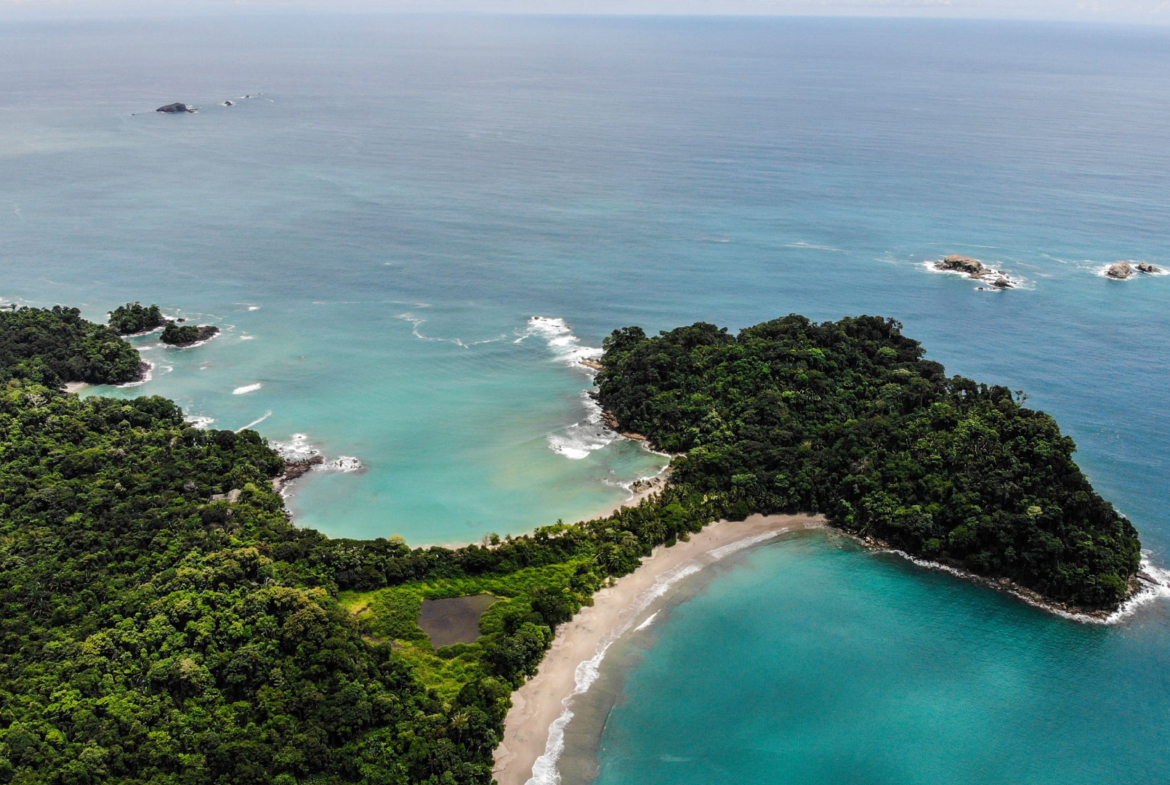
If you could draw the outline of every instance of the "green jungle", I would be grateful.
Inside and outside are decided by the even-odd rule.
[[[118,334],[153,318],[130,305],[108,327],[86,322],[75,308],[20,308],[0,315],[0,783],[191,783],[488,785],[512,691],[534,673],[554,635],[607,582],[632,571],[656,545],[672,545],[716,519],[784,511],[825,512],[838,527],[989,577],[1006,577],[1053,600],[1091,608],[1113,607],[1127,595],[1141,548],[1132,525],[1096,494],[1071,458],[1074,446],[1049,416],[1023,407],[1017,393],[946,375],[891,319],[860,317],[818,324],[793,315],[732,334],[704,323],[649,337],[636,327],[617,331],[606,341],[598,395],[624,430],[642,433],[675,456],[670,481],[658,495],[608,517],[579,524],[556,523],[521,537],[495,537],[462,549],[410,548],[398,537],[368,541],[334,539],[294,526],[271,482],[285,463],[255,431],[196,430],[175,404],[158,396],[121,400],[64,393],[66,382],[118,383],[138,378],[140,357]],[[502,598],[482,615],[478,641],[434,648],[418,623],[423,600],[486,593]]]

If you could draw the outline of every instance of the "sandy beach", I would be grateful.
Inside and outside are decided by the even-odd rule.
[[[594,605],[583,609],[574,619],[559,628],[551,648],[541,664],[537,674],[512,695],[513,706],[506,718],[504,739],[496,750],[494,775],[500,785],[524,785],[533,775],[533,767],[550,747],[550,729],[563,714],[578,688],[578,666],[598,657],[615,638],[659,609],[668,591],[690,575],[731,552],[788,531],[823,527],[827,523],[822,516],[800,515],[754,515],[741,522],[718,521],[672,547],[658,546],[636,571],[594,595]],[[561,728],[556,728],[551,746],[559,751]],[[554,762],[546,757],[539,762],[542,768]]]

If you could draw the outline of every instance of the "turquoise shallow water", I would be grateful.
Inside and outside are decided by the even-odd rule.
[[[1152,609],[1125,626],[1086,625],[1064,620],[943,574],[917,568],[893,556],[867,553],[842,537],[816,533],[761,547],[708,569],[681,604],[659,614],[649,629],[631,634],[614,657],[635,664],[621,688],[601,683],[598,695],[617,690],[620,696],[608,717],[599,755],[603,763],[597,785],[628,783],[898,783],[1087,783],[1164,781],[1170,756],[1170,717],[1165,704],[1170,652],[1166,607]]]
[[[158,366],[149,384],[100,394],[165,394],[219,427],[253,427],[282,443],[299,434],[328,457],[357,456],[364,471],[311,473],[290,499],[299,522],[337,536],[406,536],[412,544],[460,542],[588,515],[625,497],[621,485],[662,465],[627,441],[602,445],[581,395],[590,380],[568,357],[628,323],[656,330],[704,319],[736,328],[795,311],[820,320],[864,312],[895,316],[951,371],[1025,390],[1079,442],[1079,460],[1103,494],[1134,519],[1155,564],[1169,562],[1170,276],[1111,283],[1098,274],[1107,263],[1134,258],[1170,267],[1170,32],[1130,28],[896,21],[470,18],[252,16],[174,21],[0,24],[0,296],[6,301],[79,304],[91,318],[131,298],[225,327],[224,335],[193,349],[143,348]],[[717,753],[725,778],[831,782],[851,767],[876,781],[902,781],[908,768],[947,782],[996,773],[993,749],[1025,769],[1018,781],[1055,782],[1063,769],[1054,739],[1078,739],[1100,752],[1096,770],[1086,753],[1068,762],[1069,781],[1147,779],[1164,756],[1168,712],[1165,605],[1151,604],[1126,625],[1105,630],[1055,620],[945,577],[832,548],[808,546],[798,559],[780,545],[742,562],[753,581],[720,572],[705,595],[664,620],[629,681],[627,705],[680,739],[717,726],[736,755]],[[601,778],[673,782],[691,769],[663,766],[639,725],[616,711],[602,748]],[[814,718],[814,696],[867,708],[810,725],[721,698],[741,675],[756,691],[773,655],[792,689],[769,709]],[[970,281],[926,271],[924,261],[953,251],[986,259],[1023,280],[1015,292],[978,292]],[[736,657],[721,657],[715,640],[674,625],[692,608],[713,618],[736,616],[745,644],[773,641]],[[721,675],[669,683],[672,640]],[[940,682],[937,657],[895,658],[908,652],[971,653],[972,668]],[[958,742],[965,726],[934,718],[932,705],[968,718],[990,746]],[[827,677],[823,660],[839,649],[877,657]],[[997,662],[1025,687],[996,693],[979,673]],[[177,99],[201,106],[196,115],[158,116],[149,110]],[[839,577],[822,595],[790,582],[820,572]],[[708,713],[687,713],[668,698],[685,689]],[[1063,690],[1047,673],[1077,674],[1081,690]],[[801,624],[816,641],[781,648]],[[853,750],[831,771],[823,749]],[[936,608],[927,625],[910,623],[918,606]],[[851,645],[826,650],[839,623]],[[1051,751],[1026,768],[1029,743]],[[1009,718],[988,702],[1020,703]],[[732,613],[754,597],[756,613]]]

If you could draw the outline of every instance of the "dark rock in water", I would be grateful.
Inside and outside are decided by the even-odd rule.
[[[1106,270],[1105,275],[1110,278],[1121,280],[1127,279],[1133,275],[1134,271],[1133,267],[1127,262],[1119,262],[1112,265]]]
[[[949,255],[941,261],[935,263],[935,268],[941,270],[954,271],[964,273],[972,277],[979,277],[988,271],[979,260],[958,255]]]
[[[1147,262],[1136,264],[1136,269],[1142,273],[1153,274],[1162,272],[1161,269]]]
[[[164,113],[194,113],[195,108],[184,103],[173,103],[158,108],[154,111]]]
[[[223,102],[223,106],[228,107],[233,106],[234,102],[230,100],[225,100],[227,101]]]
[[[1007,289],[1012,288],[1012,284],[1006,277],[1001,277],[991,283],[991,286],[995,288],[1002,289]]]

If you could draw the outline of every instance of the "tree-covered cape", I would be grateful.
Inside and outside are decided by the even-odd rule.
[[[141,376],[139,355],[129,344],[119,338],[113,330],[82,319],[78,309],[55,306],[51,309],[26,308],[0,311],[0,383],[12,377],[28,379],[53,387],[70,382],[82,382],[96,384],[116,384],[135,380]]]
[[[703,322],[649,338],[637,327],[616,331],[605,341],[604,369],[598,376],[600,399],[625,429],[645,434],[664,450],[688,454],[676,462],[675,481],[705,493],[726,495],[742,512],[822,511],[844,529],[881,538],[908,552],[993,577],[1006,577],[1051,599],[1091,608],[1117,604],[1139,566],[1140,546],[1134,527],[1095,492],[1072,458],[1075,447],[1050,416],[1021,406],[1008,389],[945,375],[941,364],[925,360],[919,343],[903,336],[894,320],[865,316],[818,324],[796,314],[732,333]]]

